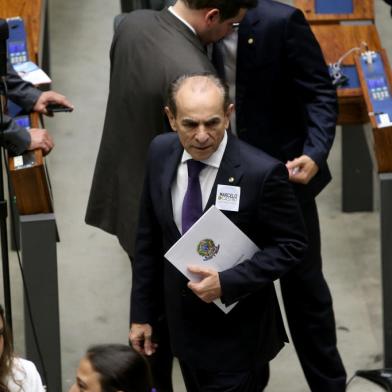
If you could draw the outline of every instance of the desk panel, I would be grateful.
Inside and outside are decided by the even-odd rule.
[[[373,0],[294,0],[294,6],[302,10],[310,23],[335,23],[339,21],[350,20],[370,20],[374,22],[375,17]],[[329,14],[324,12],[335,9],[335,12]],[[342,11],[352,10],[352,12],[344,13]],[[349,2],[352,2],[352,8],[349,3]],[[324,11],[320,13],[316,11]]]

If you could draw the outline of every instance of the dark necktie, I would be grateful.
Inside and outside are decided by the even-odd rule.
[[[187,161],[188,175],[188,184],[186,193],[184,197],[182,208],[182,235],[199,219],[202,214],[202,196],[200,184],[199,179],[199,174],[206,165],[204,163],[190,159]]]

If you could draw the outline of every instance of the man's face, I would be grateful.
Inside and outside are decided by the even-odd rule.
[[[199,32],[200,38],[204,44],[208,44],[214,42],[216,42],[233,32],[233,24],[237,24],[241,22],[245,15],[248,9],[241,8],[238,14],[234,17],[226,20],[222,22],[220,18],[219,10],[216,14],[211,11],[211,14],[206,17],[208,18],[206,22],[207,27],[203,32]]]
[[[167,107],[166,110],[171,126],[178,134],[181,143],[185,150],[196,160],[204,160],[210,157],[218,148],[224,136],[225,130],[229,124],[229,117],[233,107],[231,104],[226,113],[223,107],[223,97],[221,91],[217,88],[213,82],[199,77],[187,79],[176,94],[177,110],[177,114],[175,118]]]

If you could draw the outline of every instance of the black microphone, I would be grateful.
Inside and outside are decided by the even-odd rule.
[[[6,42],[9,36],[9,30],[7,21],[3,19],[0,19],[0,78],[3,77],[7,76],[7,42]]]

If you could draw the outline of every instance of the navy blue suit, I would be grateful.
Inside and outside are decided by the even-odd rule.
[[[315,197],[328,183],[331,177],[326,160],[334,139],[337,110],[336,92],[331,83],[320,48],[302,13],[294,8],[271,0],[260,0],[257,8],[248,11],[239,28],[236,77],[236,127],[239,138],[277,158],[284,163],[305,154],[312,158],[319,167],[318,173],[307,185],[293,184],[307,226],[309,241],[309,249],[304,262],[281,279],[282,291],[291,334],[308,383],[313,392],[344,392],[346,374],[336,346],[336,334],[331,295],[322,273],[319,226]],[[217,57],[217,67],[221,69],[218,52]]]
[[[280,162],[243,142],[230,136],[206,209],[214,203],[218,184],[241,186],[241,198],[238,212],[222,211],[262,249],[250,259],[231,269],[220,273],[222,300],[226,305],[241,300],[227,316],[213,304],[208,304],[199,299],[187,286],[187,279],[162,256],[181,236],[173,219],[171,193],[171,188],[183,150],[176,133],[168,133],[156,137],[150,147],[145,184],[140,205],[140,214],[136,239],[131,302],[131,322],[156,324],[160,316],[162,290],[171,343],[174,355],[193,369],[215,373],[242,371],[267,362],[276,355],[283,346],[286,337],[274,288],[273,281],[286,273],[303,257],[306,247],[305,230],[298,205],[288,180],[287,170]],[[201,391],[210,391],[207,387],[200,387]],[[234,178],[234,182],[229,182],[230,177]]]

